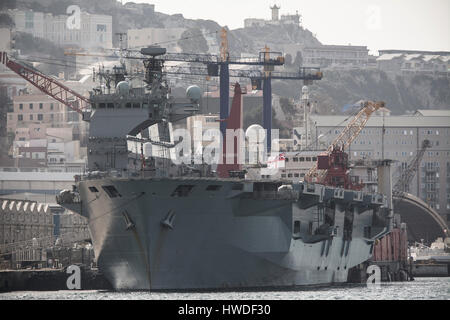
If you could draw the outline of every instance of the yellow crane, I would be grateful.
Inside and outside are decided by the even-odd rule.
[[[228,61],[229,57],[228,41],[228,37],[227,30],[224,26],[221,30],[221,40],[220,53],[221,61],[224,62]]]

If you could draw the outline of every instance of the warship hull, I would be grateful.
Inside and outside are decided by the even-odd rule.
[[[78,183],[79,198],[84,201],[61,204],[87,217],[98,265],[101,270],[116,289],[147,290],[178,290],[279,287],[341,283],[346,281],[348,270],[370,258],[375,240],[388,230],[388,224],[381,209],[386,199],[351,191],[345,191],[317,185],[296,184],[292,190],[278,191],[283,182],[249,182],[230,179],[196,178],[168,178],[130,179],[112,178],[85,180]]]

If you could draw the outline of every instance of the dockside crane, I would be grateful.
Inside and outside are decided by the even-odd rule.
[[[318,183],[348,189],[362,189],[361,185],[354,184],[351,180],[348,174],[349,166],[348,155],[345,151],[358,136],[367,123],[372,114],[385,106],[385,102],[377,102],[367,101],[362,104],[362,108],[358,113],[342,131],[338,137],[332,142],[325,153],[318,156],[317,162],[309,171],[305,176],[305,181],[311,183]]]
[[[267,47],[259,53],[258,57],[244,58],[231,57],[229,53],[227,30],[223,27],[220,33],[221,42],[219,55],[207,54],[175,53],[166,53],[157,58],[166,61],[194,63],[206,65],[206,70],[201,67],[193,66],[188,68],[176,66],[174,67],[165,67],[165,72],[169,74],[178,74],[195,75],[211,77],[219,77],[220,101],[220,117],[221,121],[220,126],[221,131],[224,137],[227,125],[226,120],[229,115],[229,101],[230,77],[250,78],[255,89],[263,91],[263,126],[267,133],[267,151],[271,151],[272,107],[272,80],[303,80],[309,82],[322,79],[323,75],[319,68],[299,68],[299,72],[276,72],[274,67],[284,65],[285,59],[281,52],[273,52]],[[112,50],[109,58],[147,59],[145,47],[139,51],[135,50]],[[256,70],[236,70],[230,69],[230,65],[262,66],[264,71]],[[66,55],[77,55],[90,56],[90,54],[79,53],[73,52],[66,52]]]
[[[6,52],[0,52],[0,57],[1,63],[43,92],[75,111],[83,115],[83,119],[85,119],[90,110],[91,104],[89,99],[69,88],[53,78],[43,74],[36,70],[26,66],[14,60],[9,58]]]
[[[230,77],[250,78],[255,89],[263,89],[263,126],[267,133],[267,151],[269,152],[271,148],[272,112],[272,90],[271,83],[272,79],[297,80],[313,81],[322,79],[322,73],[319,68],[300,68],[298,72],[275,72],[273,67],[283,65],[285,60],[281,52],[272,52],[266,47],[264,51],[260,52],[258,57],[248,58],[238,58],[230,57],[228,50],[227,30],[222,28],[221,36],[222,40],[220,56],[208,54],[168,53],[161,54],[158,58],[153,60],[167,61],[184,62],[196,64],[203,64],[207,68],[202,70],[192,67],[184,74],[197,75],[204,75],[210,77],[219,77],[220,99],[220,125],[222,134],[225,134],[227,124],[226,120],[229,115],[229,101]],[[61,84],[54,79],[20,65],[10,62],[10,68],[47,94],[78,112],[83,113],[83,110],[88,110],[90,104],[89,100]],[[139,51],[123,49],[119,50],[109,50],[109,55],[102,55],[69,51],[64,54],[75,56],[84,56],[107,57],[121,59],[132,59],[149,60],[146,47]],[[99,71],[96,75],[106,82],[106,87],[110,89],[112,82],[116,83],[125,79],[125,67],[116,67],[113,73]],[[263,66],[264,70],[231,70],[228,65]],[[172,73],[168,68],[166,73],[183,74],[180,69],[172,68]]]
[[[393,196],[398,198],[402,196],[406,192],[407,192],[410,185],[418,170],[419,165],[424,155],[427,148],[431,147],[431,142],[428,140],[424,140],[421,145],[421,149],[417,153],[410,162],[407,167],[402,173],[399,179],[396,183],[393,188]]]

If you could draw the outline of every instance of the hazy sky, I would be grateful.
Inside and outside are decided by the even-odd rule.
[[[381,49],[400,49],[442,51],[450,51],[450,0],[308,0],[228,0],[224,1],[210,0],[130,0],[139,3],[145,2],[155,4],[155,11],[169,14],[182,13],[185,18],[213,20],[232,29],[242,28],[245,18],[259,18],[270,19],[271,15],[269,7],[275,3],[281,6],[280,14],[299,12],[303,18],[303,25],[313,33],[324,44],[340,44],[367,45],[372,52]]]

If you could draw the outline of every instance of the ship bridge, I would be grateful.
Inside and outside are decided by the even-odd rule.
[[[423,239],[426,243],[430,243],[439,237],[445,237],[448,232],[448,226],[442,217],[432,208],[421,199],[409,193],[404,193],[394,197],[395,205],[394,203],[395,212],[400,214],[402,222],[406,223],[408,230],[408,240],[420,242]]]

